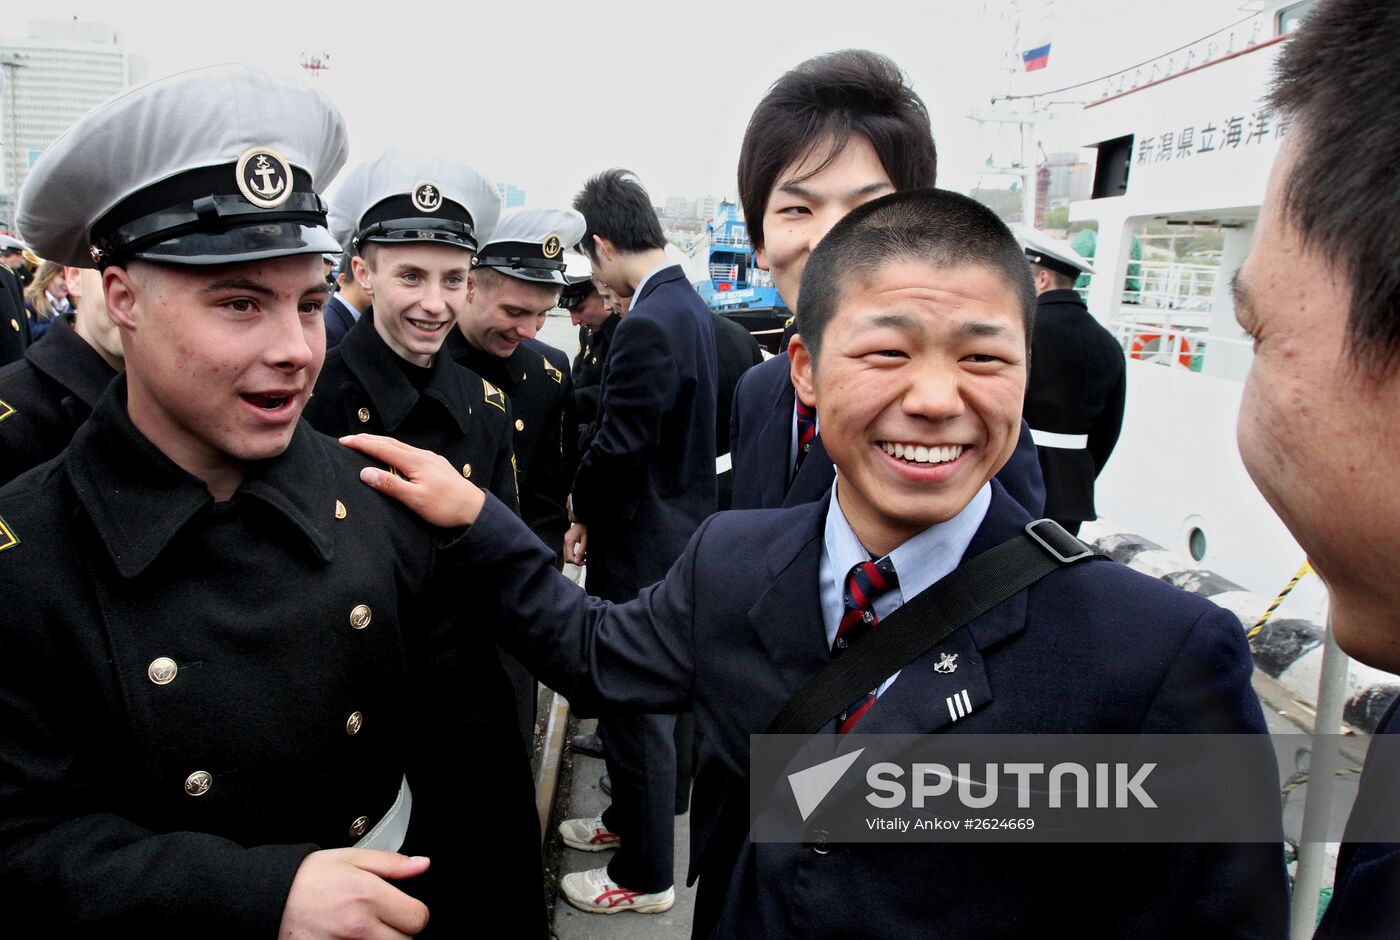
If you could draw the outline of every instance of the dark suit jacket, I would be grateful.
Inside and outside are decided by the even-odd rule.
[[[1314,940],[1378,940],[1400,936],[1400,905],[1397,890],[1400,886],[1400,844],[1359,841],[1369,818],[1386,818],[1393,821],[1400,812],[1397,799],[1397,788],[1400,784],[1400,761],[1396,760],[1397,749],[1388,748],[1383,751],[1374,748],[1368,755],[1360,786],[1339,854],[1332,896]],[[1376,735],[1400,735],[1400,700],[1396,700],[1377,728]]]
[[[596,429],[602,373],[612,338],[622,318],[614,313],[597,330],[591,331],[584,327],[579,327],[579,347],[573,363],[572,378],[574,393],[574,408],[578,429],[578,454],[584,452]]]
[[[1116,338],[1093,318],[1082,301],[1073,290],[1046,291],[1038,299],[1024,417],[1036,431],[1088,436],[1088,447],[1079,450],[1045,446],[1038,448],[1046,492],[1045,515],[1065,522],[1097,519],[1093,498],[1095,481],[1116,445],[1122,425],[1126,390],[1125,363],[1122,349]]]
[[[714,320],[718,359],[718,381],[716,407],[716,457],[731,453],[730,434],[733,399],[740,380],[746,371],[764,362],[761,349],[754,337],[738,322],[716,314]],[[718,475],[719,509],[731,508],[733,469],[725,469]]]
[[[734,476],[732,509],[790,507],[821,498],[830,490],[836,472],[818,433],[798,473],[789,486],[789,457],[795,393],[790,376],[791,361],[785,352],[746,372],[735,393],[730,437]],[[1033,518],[1042,517],[1046,498],[1040,467],[1027,423],[1023,421],[1016,449],[996,478]]]
[[[588,588],[596,596],[623,601],[663,577],[699,524],[717,509],[715,461],[716,346],[711,313],[687,281],[680,266],[674,264],[654,274],[616,329],[603,371],[597,430],[581,459],[571,492],[575,517],[588,526]]]
[[[326,347],[328,351],[340,343],[348,332],[355,324],[356,318],[349,308],[336,294],[331,294],[323,308],[326,334]]]
[[[1083,910],[1089,936],[1282,937],[1286,913],[1286,886],[1281,845],[839,845],[817,854],[810,845],[747,842],[750,735],[762,733],[781,706],[830,659],[820,607],[818,574],[828,502],[824,499],[789,509],[719,513],[702,525],[666,578],[629,603],[615,606],[588,597],[552,570],[552,555],[501,505],[491,500],[460,544],[464,578],[496,598],[506,631],[501,641],[580,708],[695,712],[700,749],[691,814],[691,876],[700,878],[695,935],[730,937],[1034,937],[1065,916],[1065,899],[1092,884],[1092,910]],[[1250,685],[1251,657],[1236,617],[1200,598],[1105,560],[1058,570],[982,615],[909,664],[873,706],[854,733],[1267,733],[1258,701]],[[991,507],[964,557],[973,557],[1020,534],[1030,516],[994,482]],[[1266,767],[1250,788],[1277,810],[1277,771]],[[971,690],[973,709],[954,724],[945,697],[963,688]],[[960,666],[951,676],[932,668],[944,653],[958,653]]]
[[[30,326],[18,277],[6,266],[0,263],[0,366],[20,360],[30,342]]]
[[[101,355],[75,332],[64,317],[59,316],[43,339],[26,349],[24,360],[0,368],[0,485],[59,454],[66,447],[79,426],[88,418],[96,401],[116,373]]]

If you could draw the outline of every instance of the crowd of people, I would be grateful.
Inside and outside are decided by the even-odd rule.
[[[710,311],[671,258],[650,196],[634,173],[606,169],[583,182],[571,206],[502,208],[495,186],[464,161],[391,151],[360,165],[325,196],[348,154],[346,121],[322,93],[247,66],[209,67],[144,84],[85,115],[32,165],[0,278],[0,586],[0,891],[15,936],[359,937],[549,935],[530,763],[540,681],[597,724],[612,802],[601,815],[562,821],[561,841],[609,861],[560,878],[559,895],[583,912],[660,914],[675,904],[674,815],[689,805],[695,937],[1024,936],[1074,919],[1091,935],[1283,937],[1289,885],[1280,843],[896,844],[759,841],[750,830],[751,741],[800,702],[824,734],[1267,734],[1243,629],[1228,610],[1091,554],[1075,537],[1123,419],[1123,355],[1070,288],[1089,262],[1038,234],[1019,241],[986,206],[937,186],[937,154],[927,109],[893,61],[854,49],[800,62],[775,82],[753,112],[738,158],[738,187],[754,250],[794,317],[786,350],[766,361],[747,332]],[[1256,340],[1238,433],[1247,468],[1329,585],[1337,641],[1361,661],[1400,671],[1393,561],[1400,506],[1387,483],[1397,445],[1400,253],[1392,249],[1400,102],[1389,72],[1400,12],[1355,0],[1323,0],[1283,51],[1271,104],[1295,119],[1270,181],[1252,252],[1233,282],[1241,324]],[[998,548],[1031,537],[1058,562],[885,667],[873,689],[821,696],[831,677],[853,672],[880,633]],[[1400,848],[1348,832],[1321,938],[1400,936]],[[1364,772],[1358,812],[1388,813],[1398,769],[1375,761]],[[537,338],[545,316],[562,307],[581,331],[573,360]],[[1269,768],[1249,785],[1267,810],[1278,806],[1277,780]]]

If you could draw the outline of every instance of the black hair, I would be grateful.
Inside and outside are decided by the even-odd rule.
[[[858,207],[839,221],[814,249],[804,269],[799,289],[803,301],[795,323],[815,363],[825,329],[843,300],[845,289],[854,278],[873,274],[893,262],[907,259],[946,268],[972,265],[988,268],[1001,275],[1019,302],[1028,350],[1035,317],[1036,299],[1029,266],[1022,248],[1001,220],[993,212],[971,198],[947,190],[917,189],[889,194]]]
[[[1078,275],[1070,275],[1050,267],[1031,262],[1032,271],[1044,271],[1050,275],[1050,282],[1052,289],[1072,289],[1077,281]]]
[[[666,242],[658,216],[647,192],[634,175],[625,169],[613,168],[591,177],[573,201],[573,208],[585,217],[587,227],[580,246],[591,258],[596,258],[593,236],[598,235],[608,240],[619,250],[625,252],[639,252],[651,249],[664,249]]]
[[[1324,0],[1308,15],[1280,55],[1268,103],[1285,118],[1291,118],[1295,160],[1286,183],[1283,210],[1308,246],[1323,252],[1343,269],[1351,294],[1347,333],[1353,359],[1381,375],[1389,373],[1400,359],[1400,198],[1394,170],[1400,163],[1400,88],[1395,79],[1394,56],[1400,45],[1400,4],[1370,0]]]
[[[763,246],[762,220],[770,196],[785,168],[801,163],[823,147],[830,147],[814,174],[838,158],[852,137],[858,135],[869,141],[896,189],[925,188],[936,185],[936,152],[927,109],[892,60],[867,50],[845,50],[810,58],[777,79],[752,114],[741,147],[738,169],[738,188],[751,242]]]

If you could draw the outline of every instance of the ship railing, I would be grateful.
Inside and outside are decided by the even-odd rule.
[[[1202,372],[1208,350],[1229,348],[1246,356],[1253,341],[1210,333],[1200,329],[1186,328],[1143,319],[1127,318],[1115,322],[1111,329],[1129,359],[1197,372]]]
[[[718,281],[740,281],[745,272],[740,264],[710,263],[708,266],[711,279]]]
[[[1162,310],[1185,311],[1207,313],[1211,310],[1219,272],[1219,266],[1174,262],[1133,261],[1130,265],[1122,302]]]
[[[1099,99],[1106,99],[1173,76],[1238,53],[1274,37],[1270,15],[1261,12],[1250,18],[1223,28],[1192,43],[1156,58],[1109,75],[1101,81]]]
[[[760,269],[754,269],[750,271],[749,280],[750,286],[756,288],[770,288],[774,286],[772,277],[770,272]]]
[[[747,235],[728,235],[717,233],[711,236],[711,246],[736,248],[748,250],[751,246]]]

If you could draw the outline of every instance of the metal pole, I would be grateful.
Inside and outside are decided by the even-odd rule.
[[[1336,736],[1340,733],[1347,688],[1349,658],[1337,645],[1333,637],[1331,616],[1329,611],[1319,687],[1297,868],[1293,889],[1290,940],[1310,940],[1315,930],[1326,852],[1326,841],[1335,776],[1342,763]]]

